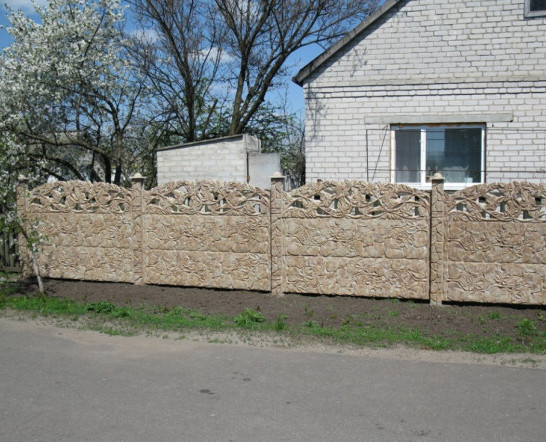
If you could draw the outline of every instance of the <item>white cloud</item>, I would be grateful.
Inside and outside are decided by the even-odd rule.
[[[144,42],[151,42],[151,43],[155,42],[159,39],[159,35],[158,34],[155,30],[151,29],[135,29],[131,31],[131,34],[137,39]]]
[[[224,64],[231,63],[237,59],[224,51],[220,52],[219,48],[213,47],[214,48],[199,51],[199,55],[202,57],[208,57],[208,61],[215,61],[219,56],[219,63]]]

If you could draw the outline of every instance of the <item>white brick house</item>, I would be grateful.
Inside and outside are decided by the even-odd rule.
[[[543,182],[546,176],[546,0],[387,0],[382,7],[340,41],[303,68],[293,80],[304,87],[306,103],[306,180],[359,180],[408,183],[417,187],[427,188],[427,176],[439,170],[446,178],[446,188],[456,189],[481,182],[516,180]]]

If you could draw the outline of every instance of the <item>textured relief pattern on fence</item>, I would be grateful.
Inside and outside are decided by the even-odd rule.
[[[68,182],[49,183],[31,190],[26,207],[26,217],[29,222],[38,223],[40,233],[46,236],[47,240],[38,257],[40,270],[47,277],[107,281],[133,281],[133,257],[131,208],[132,200],[131,191],[109,184],[95,184],[74,181]]]
[[[269,192],[249,185],[238,183],[223,183],[203,181],[197,183],[181,181],[160,186],[144,193],[143,197],[144,261],[144,280],[150,283],[257,290],[270,290],[270,273]]]
[[[17,208],[27,223],[38,223],[38,231],[48,238],[37,258],[43,276],[59,278],[259,290],[270,291],[275,294],[300,293],[429,299],[434,303],[449,301],[529,304],[546,304],[546,191],[544,186],[522,183],[477,185],[453,194],[444,193],[442,176],[433,178],[431,194],[400,185],[353,182],[320,182],[286,193],[282,191],[282,177],[273,177],[271,192],[240,183],[190,182],[169,183],[148,191],[142,189],[143,177],[135,176],[130,190],[108,184],[77,182],[48,183],[29,192],[23,180],[17,188]],[[22,269],[30,268],[28,256],[21,254]]]
[[[527,183],[514,183],[482,185],[471,187],[446,197],[447,223],[447,271],[445,300],[458,301],[528,304],[546,304],[545,272],[546,256],[546,192],[543,186]]]
[[[403,185],[375,184],[356,182],[321,182],[308,185],[284,195],[283,200],[284,270],[284,291],[302,293],[341,294],[360,296],[428,298],[428,267],[430,198],[428,194]]]

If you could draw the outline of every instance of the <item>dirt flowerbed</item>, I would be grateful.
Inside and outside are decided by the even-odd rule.
[[[300,325],[312,321],[323,327],[339,327],[346,324],[355,324],[368,326],[418,329],[423,335],[445,337],[472,335],[479,337],[488,337],[499,335],[521,342],[527,339],[525,329],[531,327],[534,333],[546,333],[546,309],[542,307],[518,307],[495,305],[448,305],[433,307],[426,303],[393,299],[375,299],[338,296],[315,296],[288,294],[281,298],[273,297],[267,293],[233,290],[219,290],[158,286],[136,286],[131,284],[54,280],[45,280],[46,296],[64,298],[86,303],[106,301],[119,306],[135,306],[150,305],[167,309],[178,306],[208,314],[235,316],[248,308],[261,312],[267,320],[273,321],[281,316],[288,325]],[[30,281],[19,286],[18,295],[36,295],[36,286]]]

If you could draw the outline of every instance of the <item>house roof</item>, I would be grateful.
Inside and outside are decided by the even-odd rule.
[[[305,66],[293,77],[293,81],[298,85],[302,86],[304,82],[309,76],[349,43],[351,42],[370,26],[378,20],[392,8],[403,0],[387,0],[384,4],[357,26],[346,34],[343,38],[329,48]]]

